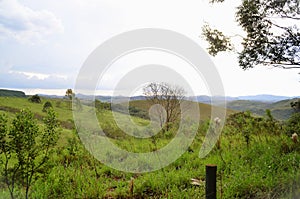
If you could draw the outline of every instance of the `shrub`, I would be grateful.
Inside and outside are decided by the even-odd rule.
[[[54,108],[53,107],[51,103],[52,102],[46,101],[43,107],[43,111],[42,109],[43,112],[48,112],[46,111],[50,108]]]
[[[0,165],[3,173],[3,177],[12,198],[15,198],[13,197],[18,184],[20,187],[25,186],[25,198],[29,198],[29,190],[34,181],[39,173],[46,173],[43,167],[49,159],[51,149],[55,146],[58,139],[58,124],[56,114],[53,110],[49,110],[46,117],[44,119],[44,129],[40,130],[37,120],[34,119],[34,114],[28,110],[21,110],[15,117],[9,125],[7,118],[2,116],[0,118],[0,133],[1,149],[0,154],[3,158],[4,165]],[[11,126],[8,130],[7,126]]]
[[[300,132],[300,113],[296,113],[292,114],[290,118],[287,121],[285,125],[285,129],[286,133],[290,136],[295,133],[299,134]]]
[[[41,103],[41,101],[40,97],[36,94],[36,95],[31,96],[28,100],[33,103]]]

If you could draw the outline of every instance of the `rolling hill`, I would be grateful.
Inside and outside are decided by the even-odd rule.
[[[251,111],[251,112],[262,116],[265,115],[266,108],[267,109],[269,109],[274,117],[275,118],[279,120],[284,120],[288,119],[293,112],[293,110],[291,107],[290,103],[295,101],[299,98],[296,98],[292,99],[287,99],[275,102],[263,102],[259,101],[241,100],[232,101],[227,103],[227,108],[240,111]]]
[[[203,103],[193,102],[188,102],[191,103],[196,103],[199,105],[200,115],[200,120],[203,120],[210,119],[211,115],[211,105]],[[134,101],[130,101],[129,105],[132,107],[137,107],[135,108],[140,109],[146,112],[148,112],[149,108],[150,108],[150,104],[145,100],[132,100]],[[236,112],[238,112],[231,109],[227,109],[226,114],[227,116]],[[215,107],[217,111],[222,109],[219,107],[215,106],[214,109]]]
[[[0,89],[0,97],[26,97],[25,93],[21,91],[9,90],[4,89]]]

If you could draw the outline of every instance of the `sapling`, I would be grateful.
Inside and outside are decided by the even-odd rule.
[[[44,120],[45,128],[41,131],[37,122],[34,118],[33,113],[28,110],[22,110],[15,116],[9,129],[4,129],[5,123],[7,127],[7,120],[0,118],[1,149],[0,153],[4,155],[4,165],[3,172],[6,184],[10,192],[11,198],[14,198],[14,193],[15,183],[25,187],[25,195],[26,199],[29,197],[29,190],[34,178],[37,173],[46,172],[40,168],[49,160],[49,153],[51,148],[56,144],[58,137],[58,124],[55,112],[51,109],[49,109]]]

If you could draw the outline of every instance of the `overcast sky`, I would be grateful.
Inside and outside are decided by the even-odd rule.
[[[236,0],[227,0],[226,4],[218,5],[209,5],[206,0],[154,0],[148,1],[142,0],[19,0],[0,0],[0,88],[12,88],[26,91],[27,94],[39,93],[58,94],[63,94],[67,88],[74,88],[75,80],[82,65],[92,51],[103,42],[110,38],[123,32],[141,28],[160,28],[172,30],[187,36],[206,49],[206,42],[200,37],[202,25],[207,22],[218,28],[225,30],[225,32],[233,35],[241,30],[235,24],[233,9],[238,5]],[[227,96],[266,94],[293,96],[299,96],[300,87],[298,70],[285,70],[268,67],[258,67],[245,71],[239,68],[235,53],[223,53],[215,57],[211,57],[221,76],[225,90]],[[113,70],[105,76],[107,80],[100,88],[104,94],[109,94],[113,88],[113,84],[118,81],[119,76],[114,73],[121,70]],[[131,66],[134,61],[134,57],[123,63],[123,69]],[[162,56],[157,56],[156,64],[163,61],[158,58]],[[205,90],[201,94],[208,94]]]

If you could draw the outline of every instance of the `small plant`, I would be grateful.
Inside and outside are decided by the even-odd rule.
[[[50,108],[54,108],[53,107],[51,103],[52,102],[46,101],[43,107],[43,111],[42,109],[43,112],[48,112],[46,111]]]

